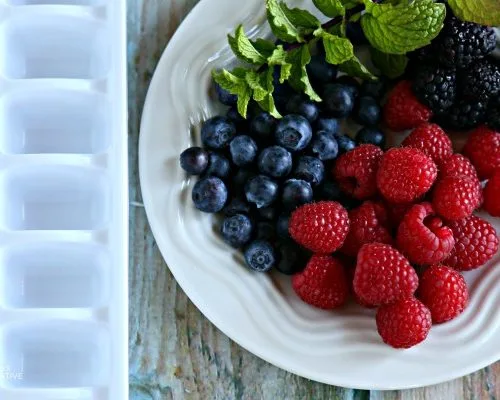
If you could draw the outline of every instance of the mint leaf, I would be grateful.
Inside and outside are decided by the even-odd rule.
[[[269,23],[273,32],[277,38],[290,43],[305,41],[304,37],[310,34],[321,25],[320,21],[313,15],[307,11],[296,8],[290,9],[284,2],[276,0],[266,0],[267,14]]]
[[[354,56],[354,50],[352,45],[349,39],[340,37],[336,35],[331,34],[327,32],[322,29],[319,29],[314,33],[316,37],[322,38],[324,47],[326,54],[326,59],[328,63],[337,65],[347,61]]]
[[[361,24],[365,34],[372,46],[385,53],[398,54],[403,54],[429,44],[439,33],[442,28],[446,12],[444,4],[434,3],[434,0],[415,0],[410,4],[405,4],[393,5],[388,3],[384,4],[378,4],[365,0],[366,6],[366,12],[361,19]]]
[[[391,79],[394,79],[399,77],[404,73],[409,60],[405,55],[388,54],[381,52],[375,48],[371,48],[371,54],[372,60],[374,64],[383,74]]]
[[[342,0],[313,0],[314,5],[325,15],[332,18],[345,15],[345,9],[341,1]]]
[[[251,41],[252,44],[254,48],[266,57],[266,58],[271,56],[276,47],[276,45],[271,41],[259,38],[254,41]]]
[[[496,26],[500,25],[500,2],[497,0],[448,0],[448,3],[456,16],[462,20],[473,22],[484,25]]]
[[[252,94],[252,90],[248,86],[244,86],[238,95],[237,105],[237,109],[240,115],[242,115],[245,119],[247,116],[248,105],[251,99]]]
[[[378,78],[372,74],[360,61],[355,55],[351,59],[343,63],[339,67],[339,69],[349,75],[360,78],[364,80],[374,80]]]
[[[268,91],[265,86],[265,83],[262,82],[261,75],[257,73],[257,72],[253,70],[249,70],[246,74],[245,79],[248,85],[253,91],[253,98],[257,101],[261,101],[265,98],[268,93]]]
[[[238,96],[237,108],[239,113],[246,119],[247,108],[252,95],[252,90],[246,80],[247,71],[242,68],[235,68],[232,72],[228,71],[224,69],[220,71],[212,71],[212,75],[215,82],[219,84],[224,89],[233,94]]]
[[[281,66],[280,73],[280,77],[279,79],[280,83],[284,83],[285,81],[289,79],[291,72],[292,65],[287,61],[288,53],[284,49],[282,45],[278,45],[275,49],[272,54],[267,61],[270,66]]]
[[[266,59],[265,55],[256,49],[254,45],[246,35],[243,28],[243,25],[239,25],[236,30],[235,36],[228,35],[228,41],[231,48],[235,55],[239,58],[248,63],[257,65],[261,65],[265,63]]]
[[[312,87],[307,73],[306,66],[310,63],[311,59],[310,51],[308,46],[301,46],[299,48],[289,51],[287,59],[291,66],[292,64],[290,77],[288,81],[295,90],[299,92],[303,92],[309,96],[311,100],[319,102],[322,100]]]

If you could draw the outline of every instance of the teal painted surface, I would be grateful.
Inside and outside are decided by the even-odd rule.
[[[140,116],[146,92],[157,62],[170,37],[197,0],[128,0],[129,97],[130,199],[130,313],[129,322],[130,344],[130,400],[237,399],[253,400],[326,399],[361,400],[455,400],[465,399],[484,400],[500,400],[500,363],[461,379],[431,387],[405,391],[373,392],[344,389],[312,382],[281,370],[257,358],[237,345],[220,332],[195,308],[175,282],[160,255],[148,225],[140,194],[137,165],[137,147]]]

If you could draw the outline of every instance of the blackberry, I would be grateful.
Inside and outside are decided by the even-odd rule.
[[[444,27],[437,39],[437,52],[439,59],[443,64],[451,67],[455,66],[464,68],[476,61],[483,58],[492,52],[496,46],[496,34],[492,28],[469,22],[465,22],[451,15],[445,23]]]
[[[430,108],[436,114],[442,113],[452,106],[455,100],[456,94],[457,78],[455,69],[443,67],[427,64],[418,69],[416,73],[412,88],[415,95],[421,102]]]
[[[463,82],[463,95],[478,98],[483,100],[499,93],[500,89],[500,67],[486,59],[477,62],[463,72],[463,76],[460,81]]]
[[[487,113],[487,125],[491,128],[495,130],[500,132],[500,96],[495,97],[497,98],[491,99]]]
[[[465,130],[473,128],[485,121],[487,106],[485,102],[478,100],[469,101],[469,100],[464,99],[459,101],[452,106],[444,113],[437,116],[436,121],[444,128],[459,130]]]

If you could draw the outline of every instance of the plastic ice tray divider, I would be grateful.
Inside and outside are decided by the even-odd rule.
[[[120,400],[128,398],[127,316],[128,198],[127,178],[125,0],[0,0],[0,400]]]

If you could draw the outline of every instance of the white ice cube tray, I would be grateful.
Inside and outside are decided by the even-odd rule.
[[[127,316],[128,236],[126,93],[126,0],[0,0],[0,400],[120,400],[128,398]]]

